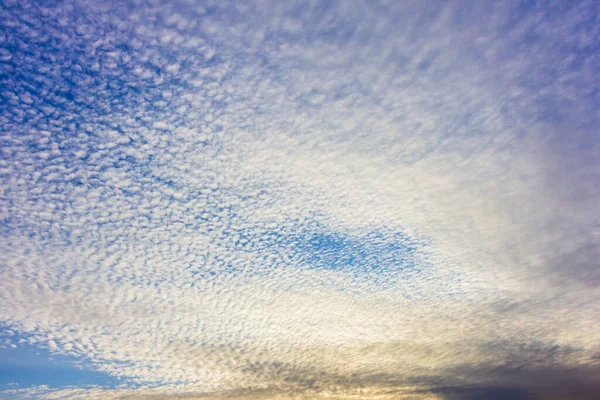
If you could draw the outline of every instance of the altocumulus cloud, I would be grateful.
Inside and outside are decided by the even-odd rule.
[[[119,398],[296,399],[340,398],[417,399],[596,399],[600,390],[600,268],[600,212],[599,110],[600,34],[599,2],[423,1],[78,1],[34,2],[5,0],[0,14],[0,314],[2,347],[26,344],[87,362],[88,367],[121,379],[119,386],[9,387],[0,392],[5,398],[91,399]]]

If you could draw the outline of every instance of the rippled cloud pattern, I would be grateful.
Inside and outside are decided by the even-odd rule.
[[[373,399],[459,400],[527,399],[600,399],[600,56],[600,4],[596,1],[349,1],[75,0],[52,1],[3,0],[0,12],[0,376],[0,399]]]

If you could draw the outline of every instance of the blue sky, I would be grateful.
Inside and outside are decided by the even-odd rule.
[[[118,383],[117,379],[109,375],[97,372],[88,366],[77,366],[77,359],[52,354],[44,349],[22,345],[14,347],[4,348],[0,351],[1,359],[0,366],[0,385],[5,388],[23,387],[52,384],[52,386],[60,388],[78,385],[99,385],[114,386]]]
[[[600,146],[600,7],[596,1],[256,1],[65,1],[43,2],[5,0],[0,13],[0,398],[61,399],[167,398],[317,399],[321,398],[434,399],[589,399],[598,393],[600,296],[599,251]]]

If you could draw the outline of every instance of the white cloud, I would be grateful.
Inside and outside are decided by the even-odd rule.
[[[26,67],[1,118],[4,162],[1,166],[0,318],[34,343],[55,352],[89,359],[97,369],[144,386],[123,388],[33,389],[18,392],[19,396],[55,398],[113,398],[124,395],[277,397],[295,393],[307,396],[353,394],[407,396],[436,385],[480,382],[475,378],[457,378],[455,372],[467,364],[498,368],[540,353],[553,362],[570,368],[592,365],[600,344],[594,328],[599,315],[597,282],[584,282],[595,246],[594,177],[582,172],[597,168],[597,159],[568,170],[557,159],[569,165],[581,152],[559,156],[565,127],[590,108],[590,100],[569,97],[588,81],[584,70],[558,71],[564,78],[551,85],[543,80],[557,40],[581,19],[579,12],[550,23],[542,10],[506,26],[516,15],[502,5],[464,15],[459,1],[436,12],[416,2],[378,7],[372,4],[334,2],[326,11],[322,3],[299,10],[281,3],[236,10],[225,4],[200,9],[194,5],[143,7],[107,9],[97,2],[82,11],[65,10],[59,26],[15,23],[20,33],[49,36],[54,61],[44,67],[38,49],[10,53]],[[578,109],[559,126],[547,114],[549,96]],[[552,44],[526,41],[532,25]],[[575,195],[565,195],[561,183],[568,176]],[[523,82],[539,66],[538,82]],[[591,146],[584,131],[576,140]]]

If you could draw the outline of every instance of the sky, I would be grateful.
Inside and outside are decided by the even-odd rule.
[[[0,12],[0,399],[218,399],[593,400],[600,397],[600,5],[596,0],[515,1],[317,0],[310,1],[94,0],[2,0]]]

